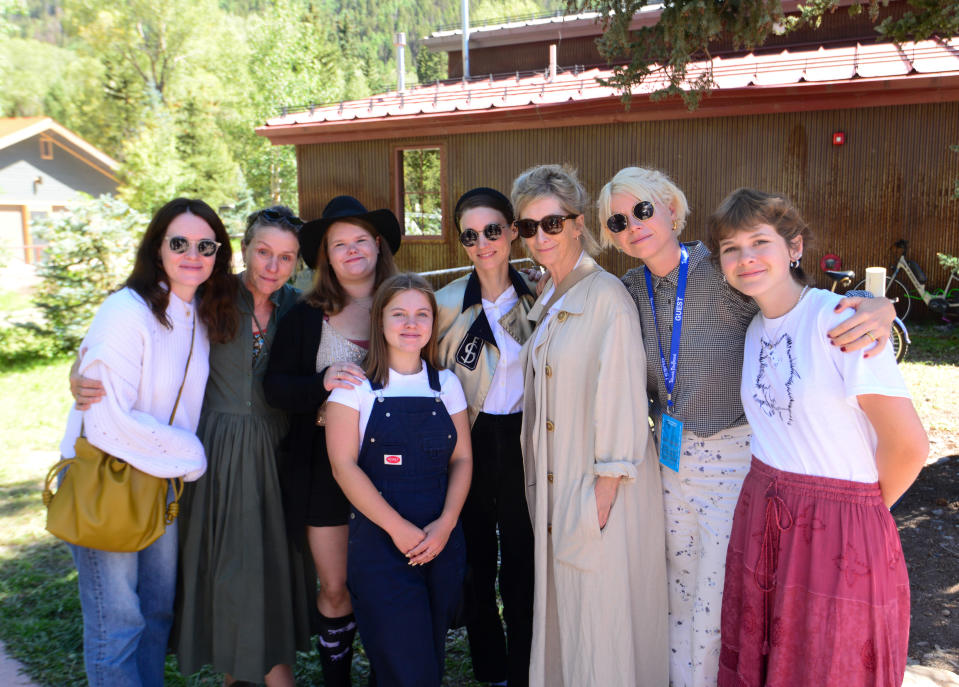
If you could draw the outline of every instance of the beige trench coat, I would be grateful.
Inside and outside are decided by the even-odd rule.
[[[548,320],[541,335],[534,333],[525,346],[525,393],[522,437],[528,502],[535,535],[535,580],[533,640],[530,671],[530,687],[663,687],[668,684],[668,631],[663,509],[657,457],[648,429],[648,408],[645,390],[646,363],[636,306],[618,278],[600,270],[583,279],[565,294],[561,310]],[[599,528],[594,488],[596,475],[623,476],[605,529]],[[534,319],[543,309],[538,301],[529,315]]]

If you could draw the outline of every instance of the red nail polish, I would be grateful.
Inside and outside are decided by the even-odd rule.
[[[841,306],[837,305],[834,307],[834,311],[837,312],[839,311],[840,307]]]
[[[842,346],[844,347],[842,347],[839,349],[843,352],[846,352],[846,347]]]

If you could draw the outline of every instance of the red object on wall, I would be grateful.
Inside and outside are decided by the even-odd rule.
[[[838,131],[833,133],[832,140],[833,145],[840,146],[844,144],[845,136],[844,132]]]

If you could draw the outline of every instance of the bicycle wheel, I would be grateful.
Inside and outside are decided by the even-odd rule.
[[[891,328],[890,341],[895,357],[897,363],[902,362],[908,351],[908,342],[901,325],[894,321]]]
[[[885,297],[894,301],[894,307],[896,312],[896,316],[901,320],[905,321],[911,309],[911,302],[910,290],[898,279],[890,280],[888,275],[886,279]],[[862,291],[866,290],[865,285],[865,280],[861,280],[852,290]]]

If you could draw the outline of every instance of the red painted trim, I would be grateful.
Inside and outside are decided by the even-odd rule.
[[[933,103],[959,101],[959,72],[929,76],[915,75],[878,79],[856,79],[844,82],[817,83],[807,82],[782,86],[750,86],[746,88],[714,91],[702,101],[698,109],[690,112],[678,97],[654,102],[641,95],[634,96],[631,109],[626,110],[618,97],[544,105],[531,105],[493,108],[481,111],[460,111],[432,114],[395,115],[374,119],[257,127],[256,132],[277,145],[327,143],[397,138],[605,124],[624,122],[701,118]]]

